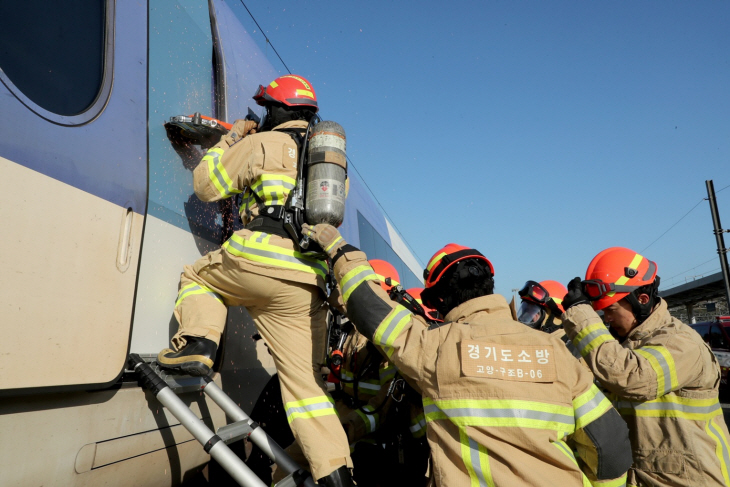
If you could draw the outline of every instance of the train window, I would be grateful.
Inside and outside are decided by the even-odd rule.
[[[85,122],[96,116],[106,102],[111,86],[111,75],[105,84],[105,60],[113,56],[107,55],[108,46],[106,40],[114,38],[110,34],[114,0],[67,0],[60,2],[30,0],[23,2],[0,2],[0,78],[20,101],[38,114],[55,122],[72,125]],[[85,117],[77,117],[82,113],[90,111],[96,104],[99,108]],[[53,115],[72,118],[61,120]],[[110,85],[104,90],[104,84]]]
[[[713,325],[710,332],[710,344],[711,348],[715,349],[719,349],[726,350],[729,348],[721,327],[717,325]]]
[[[411,270],[395,252],[391,247],[360,212],[358,210],[358,225],[360,245],[361,250],[366,253],[368,259],[379,259],[387,261],[395,267],[399,274],[402,286],[407,289],[415,287],[422,288],[423,284]]]

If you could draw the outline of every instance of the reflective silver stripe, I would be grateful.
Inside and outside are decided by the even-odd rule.
[[[664,356],[658,350],[648,347],[641,347],[637,349],[650,354],[656,359],[660,366],[664,375],[664,389],[663,393],[666,394],[672,391],[671,377],[671,370]]]
[[[730,468],[730,458],[728,450],[728,446],[726,442],[726,439],[722,431],[718,429],[711,419],[708,423],[709,429],[716,435],[721,443],[721,448],[726,468]]]
[[[608,330],[604,326],[592,332],[587,335],[579,342],[577,347],[581,353],[594,339],[602,335],[607,335],[612,338],[613,338]]]
[[[373,271],[369,268],[365,268],[360,272],[355,275],[350,277],[347,283],[345,283],[342,289],[342,295],[349,295],[350,289],[359,284],[362,280],[362,279],[368,275],[374,275]]]
[[[373,384],[368,382],[362,381],[358,383],[358,387],[364,389],[369,389],[373,390],[378,391],[380,390],[381,386],[378,382],[378,384]]]
[[[263,243],[263,241],[266,237],[269,234],[263,233],[262,233],[254,240],[259,243]]]
[[[563,423],[569,425],[574,425],[574,417],[561,414],[525,409],[510,408],[500,409],[454,408],[452,409],[441,409],[445,414],[451,418],[462,417],[501,418],[531,419],[552,422]]]
[[[593,399],[592,399],[575,410],[575,416],[576,420],[593,411],[597,407],[599,406],[601,402],[605,399],[605,395],[599,391],[598,391]]]
[[[295,413],[299,413],[310,412],[318,410],[327,409],[331,409],[335,406],[330,402],[323,402],[297,407],[291,407],[286,410],[287,417]]]
[[[328,273],[328,269],[325,264],[320,261],[311,260],[264,250],[242,245],[230,238],[227,243],[236,250],[243,253],[247,253],[259,256],[306,266],[318,269],[325,275]]]
[[[232,194],[235,190],[230,187],[226,181],[223,175],[220,171],[218,166],[218,162],[220,158],[220,154],[217,152],[212,152],[213,156],[212,155],[213,171],[215,175],[219,184],[224,188],[226,194]],[[210,151],[209,153],[205,155],[211,155]]]
[[[643,410],[664,411],[676,411],[688,414],[708,414],[721,410],[720,402],[707,406],[697,406],[666,401],[637,402],[625,401],[619,401],[615,404],[617,409],[631,409],[639,411]]]
[[[392,345],[392,342],[389,342],[390,336],[393,332],[400,321],[407,316],[411,314],[409,310],[404,308],[400,311],[390,318],[387,326],[385,330],[382,334],[378,344],[383,345]],[[398,338],[395,336],[393,341]]]
[[[479,444],[470,437],[468,437],[471,461],[472,467],[475,473],[479,483],[479,487],[489,487],[482,469],[479,452]]]
[[[426,422],[425,417],[423,417],[417,422],[410,426],[409,429],[412,433],[415,433],[425,428],[426,426]]]

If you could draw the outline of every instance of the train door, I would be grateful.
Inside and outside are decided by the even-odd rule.
[[[70,0],[62,2],[45,2],[37,8],[25,2],[0,3],[0,163],[0,233],[0,266],[3,276],[0,303],[0,394],[48,388],[61,389],[93,389],[113,383],[123,370],[129,342],[136,276],[145,212],[147,185],[146,117],[147,37],[146,7],[138,2],[116,2],[112,0]]]

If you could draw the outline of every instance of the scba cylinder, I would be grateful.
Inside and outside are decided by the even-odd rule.
[[[307,178],[307,192],[305,202],[305,218],[308,224],[313,225],[323,223],[327,223],[337,227],[342,223],[345,213],[347,163],[346,158],[346,138],[344,129],[337,122],[323,121],[313,127],[309,143]]]

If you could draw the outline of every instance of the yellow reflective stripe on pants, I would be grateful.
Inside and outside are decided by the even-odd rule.
[[[343,300],[346,303],[354,290],[362,283],[369,280],[377,280],[376,276],[372,269],[369,265],[364,265],[362,266],[358,266],[352,269],[343,276],[339,282],[342,294]]]
[[[708,435],[714,440],[716,444],[715,453],[720,463],[724,481],[726,487],[730,485],[730,476],[728,470],[730,463],[730,454],[728,446],[728,440],[720,428],[714,423],[714,418],[711,418],[706,421],[705,430]]]
[[[175,305],[176,308],[187,297],[191,295],[205,294],[209,295],[220,302],[223,303],[222,297],[211,289],[205,286],[196,283],[192,283],[187,285],[180,289]]]
[[[332,398],[325,396],[320,396],[298,401],[287,402],[285,406],[288,423],[292,423],[296,419],[307,419],[329,415],[337,415]]]
[[[657,376],[657,396],[666,394],[678,387],[678,383],[674,361],[668,350],[662,346],[645,346],[632,350],[648,360]]]
[[[475,400],[466,399],[444,400],[435,401],[424,397],[423,404],[427,422],[442,420],[448,420],[460,427],[467,426],[537,428],[555,431],[564,434],[572,434],[575,430],[575,421],[573,408],[571,407],[533,401],[497,399]]]
[[[283,205],[288,194],[296,185],[295,179],[279,174],[263,174],[250,186],[251,190],[262,200],[265,205]]]
[[[231,254],[237,256],[253,261],[289,269],[301,271],[316,274],[323,278],[328,274],[329,269],[325,261],[305,256],[299,252],[272,245],[265,243],[257,242],[254,238],[246,239],[234,234],[222,247]]]
[[[491,473],[488,454],[486,448],[470,438],[464,429],[460,427],[459,434],[460,432],[461,453],[465,466],[471,480],[470,487],[493,487],[495,486]]]
[[[373,343],[384,347],[385,351],[389,357],[392,353],[392,347],[395,341],[403,330],[408,322],[412,317],[412,313],[407,309],[401,305],[397,305],[386,317],[376,330],[373,337]]]
[[[572,401],[575,415],[576,428],[583,428],[601,416],[612,407],[611,403],[595,385],[591,385],[590,389]]]
[[[201,160],[207,162],[209,178],[218,191],[222,198],[226,198],[234,194],[240,193],[241,191],[234,188],[233,183],[220,160],[220,159],[223,154],[223,149],[217,148],[211,148]]]
[[[602,480],[592,481],[589,485],[596,487],[627,487],[627,474],[624,475],[616,479],[608,480],[600,481]]]
[[[704,421],[722,414],[722,409],[717,398],[705,399],[694,399],[677,396],[673,394],[668,394],[657,399],[643,402],[619,401],[616,403],[616,407],[621,415],[643,417],[670,418],[680,418],[692,421]]]
[[[409,426],[409,430],[414,438],[421,438],[426,432],[426,420],[423,412],[417,416],[411,420],[411,425]]]
[[[562,440],[558,440],[552,443],[555,446],[567,457],[572,461],[580,472],[580,467],[571,448]],[[581,472],[583,487],[592,487],[591,483],[587,477]]]
[[[579,332],[572,341],[575,346],[583,357],[587,356],[590,352],[606,341],[615,340],[603,323],[596,323],[588,326]]]
[[[363,421],[365,425],[366,431],[368,433],[375,431],[379,425],[379,413],[371,414],[365,414],[368,413],[372,413],[375,408],[369,405],[366,405],[361,408],[356,409],[356,413]]]
[[[358,394],[372,395],[376,395],[380,390],[382,386],[379,380],[362,380],[357,383]],[[354,391],[354,383],[348,382],[342,382],[343,387],[343,391],[347,392],[350,391]],[[352,376],[348,377],[344,373],[340,375],[345,379],[349,381]]]
[[[388,382],[394,378],[397,372],[397,368],[393,365],[389,365],[380,369],[379,374],[381,386]]]

